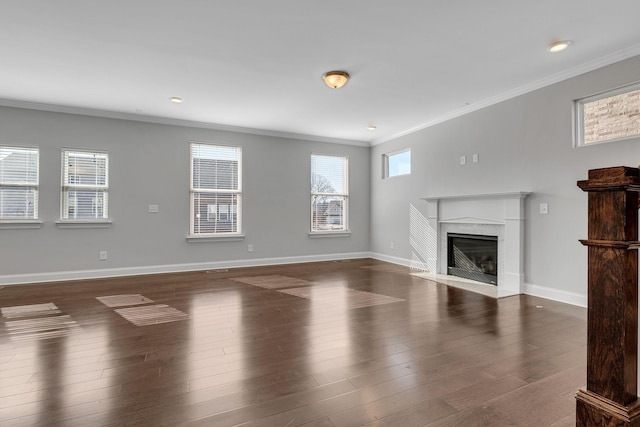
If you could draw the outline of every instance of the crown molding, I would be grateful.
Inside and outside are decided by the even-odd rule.
[[[414,127],[387,137],[372,141],[369,145],[373,146],[388,142],[396,139],[470,113],[522,95],[598,69],[636,56],[640,55],[640,43],[628,48],[617,51],[613,53],[549,76],[501,93],[464,107],[460,108]]]
[[[248,134],[313,142],[331,143],[364,147],[370,147],[370,142],[295,133],[243,127],[204,122],[194,121],[164,117],[85,108],[70,106],[5,99],[0,99],[0,106],[33,110],[71,114],[95,117],[166,125],[214,130],[227,132]]]
[[[330,143],[363,147],[369,147],[379,145],[467,114],[551,85],[624,60],[640,55],[640,43],[580,65],[487,98],[467,106],[460,108],[398,133],[379,139],[368,141],[351,140],[314,135],[302,134],[195,121],[156,116],[77,107],[6,99],[0,99],[0,106],[88,116],[112,119],[215,130],[227,132],[248,134],[313,142]]]

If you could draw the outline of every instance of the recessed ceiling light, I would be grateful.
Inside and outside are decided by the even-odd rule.
[[[171,97],[170,100],[173,103],[179,104],[183,102],[182,98],[178,97]]]
[[[323,77],[325,84],[331,88],[336,89],[343,87],[348,81],[350,77],[348,73],[344,71],[331,71],[326,73]]]
[[[372,124],[368,124],[367,127],[368,130],[373,131],[377,129],[377,127],[376,126]]]
[[[567,40],[563,40],[565,41],[558,41],[551,43],[548,47],[548,51],[554,53],[562,51],[566,49],[571,43],[571,41]]]

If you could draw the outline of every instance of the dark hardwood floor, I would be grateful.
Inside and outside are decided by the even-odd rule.
[[[411,276],[407,268],[367,259],[344,262],[331,262],[2,287],[0,291],[0,425],[87,426],[111,425],[270,426],[570,426],[575,425],[575,392],[586,383],[586,309],[524,295],[497,300]],[[130,297],[95,299],[99,297],[134,294]]]

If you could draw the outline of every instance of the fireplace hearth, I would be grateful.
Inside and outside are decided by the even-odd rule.
[[[493,236],[451,233],[447,233],[447,243],[448,253],[447,274],[489,284],[498,285],[498,236]]]

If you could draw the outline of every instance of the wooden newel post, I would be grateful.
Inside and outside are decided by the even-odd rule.
[[[588,193],[588,240],[580,240],[588,249],[588,311],[587,388],[577,392],[576,426],[640,426],[640,403],[637,398],[638,334],[638,251],[638,215],[640,184],[640,169],[624,167],[589,170],[588,180],[578,182],[578,186]]]

